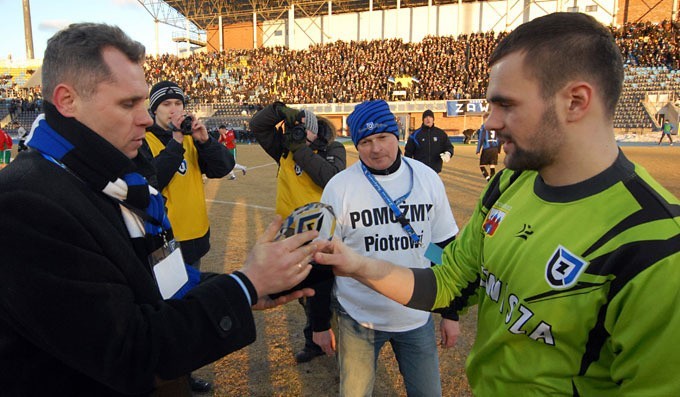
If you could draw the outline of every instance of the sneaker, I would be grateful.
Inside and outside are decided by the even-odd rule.
[[[319,356],[324,355],[324,352],[320,350],[312,350],[305,348],[304,349],[295,354],[295,359],[297,363],[303,363],[308,362],[315,358]]]
[[[190,375],[189,380],[189,385],[192,391],[194,392],[203,393],[208,392],[212,390],[212,384],[209,382],[202,379],[196,378]]]
[[[228,178],[230,180],[234,180],[236,179],[236,175],[234,174],[230,174]]]
[[[246,167],[245,166],[242,170],[243,175],[245,176],[247,171]]]

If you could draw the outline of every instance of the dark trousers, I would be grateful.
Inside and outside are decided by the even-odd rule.
[[[305,338],[305,342],[304,349],[311,351],[321,352],[321,348],[313,342],[313,332],[311,324],[311,310],[310,306],[305,298],[300,298],[299,302],[303,307],[305,312],[306,322],[303,332]]]

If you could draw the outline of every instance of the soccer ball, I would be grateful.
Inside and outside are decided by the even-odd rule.
[[[295,209],[284,221],[282,226],[276,235],[275,240],[283,239],[302,232],[316,230],[320,233],[316,240],[330,240],[333,236],[337,219],[331,206],[318,202],[312,202]]]

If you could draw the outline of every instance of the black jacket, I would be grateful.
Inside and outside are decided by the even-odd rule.
[[[0,387],[2,396],[53,395],[78,396],[147,395],[153,391],[155,377],[172,380],[253,342],[256,336],[251,309],[242,288],[229,275],[212,275],[180,300],[162,300],[148,264],[134,248],[122,219],[118,204],[101,192],[92,190],[79,178],[46,159],[34,149],[22,154],[0,173],[0,253]],[[103,159],[130,160],[112,147]]]
[[[318,139],[312,145],[299,149],[293,154],[295,162],[306,172],[317,185],[323,188],[334,175],[346,168],[346,152],[344,146],[340,143],[335,141],[335,133],[332,126],[328,126],[332,135],[325,144]],[[254,115],[250,123],[250,127],[258,143],[276,162],[280,164],[280,157],[290,155],[285,149],[283,143],[283,128],[276,126],[284,120],[284,116],[276,109],[280,106],[285,106],[280,101],[267,106]]]
[[[445,150],[453,157],[454,150],[447,134],[442,130],[436,126],[428,127],[422,124],[421,127],[409,136],[408,140],[405,146],[405,156],[415,159],[426,164],[436,172],[440,173],[442,169],[443,161],[440,156]]]
[[[145,139],[142,146],[139,150],[139,156],[143,157],[153,165],[153,172],[141,172],[149,181],[152,186],[161,191],[169,184],[177,172],[184,158],[184,147],[172,137],[172,132],[163,129],[156,124],[148,129],[166,146],[160,153],[154,158]],[[199,155],[199,169],[209,178],[221,178],[228,174],[233,168],[235,164],[234,158],[228,150],[214,138],[210,137],[204,144],[193,141]],[[186,262],[191,264],[197,261],[210,250],[210,229],[204,236],[191,240],[181,241],[181,249]]]

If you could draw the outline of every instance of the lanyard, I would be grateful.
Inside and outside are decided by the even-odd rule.
[[[398,204],[404,201],[411,193],[413,186],[413,171],[411,166],[404,160],[403,160],[410,172],[410,185],[407,193],[396,200],[393,201],[377,180],[374,175],[369,172],[365,165],[361,161],[361,166],[365,176],[394,214],[404,230],[405,230],[413,242],[420,245],[420,239],[408,221],[398,207]]]

